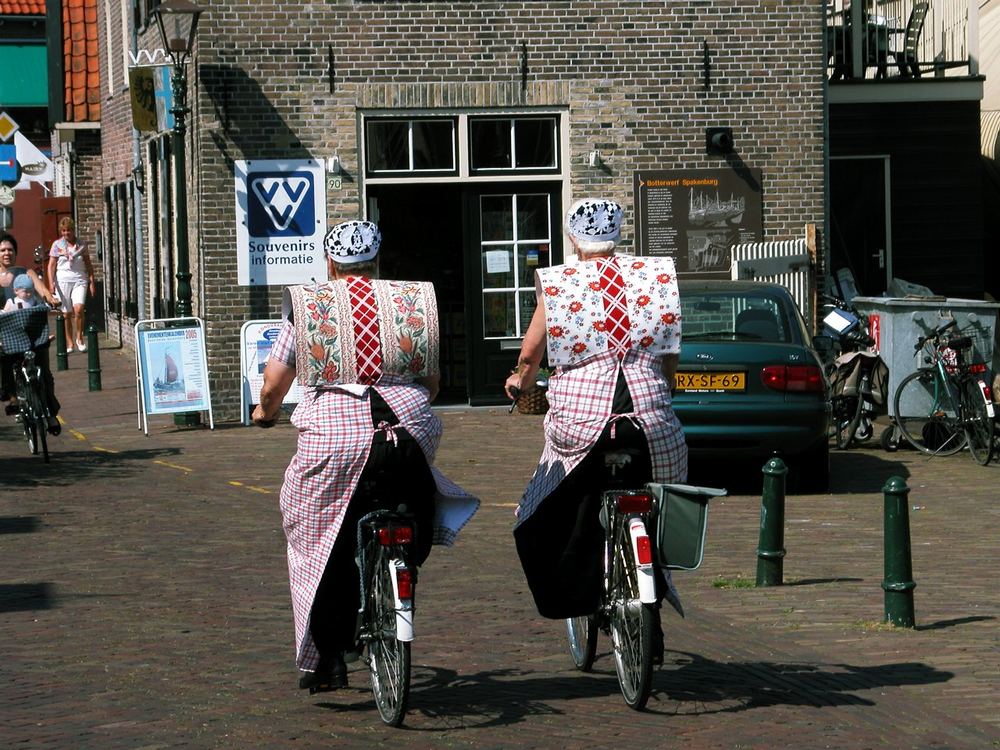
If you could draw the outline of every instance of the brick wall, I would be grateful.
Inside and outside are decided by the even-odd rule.
[[[694,0],[670,2],[540,2],[436,3],[338,2],[311,4],[218,0],[200,22],[196,79],[190,89],[195,109],[190,188],[192,246],[201,252],[194,260],[196,311],[206,319],[212,387],[220,418],[233,417],[239,400],[238,333],[244,320],[276,314],[281,290],[235,287],[233,160],[249,158],[310,158],[338,154],[348,175],[358,175],[357,108],[485,108],[511,106],[566,107],[569,111],[571,182],[573,196],[594,193],[617,197],[631,216],[633,170],[724,167],[723,158],[704,154],[704,128],[713,125],[733,126],[738,160],[763,170],[764,239],[799,238],[806,222],[822,224],[823,194],[821,7],[810,0]],[[122,118],[127,98],[117,95],[104,104],[114,125],[104,131],[106,179],[124,174],[132,159]],[[361,214],[357,181],[327,195],[329,221]],[[588,151],[600,148],[607,170],[587,167]],[[139,41],[149,50],[160,45],[149,31]],[[522,45],[527,54],[527,85],[522,87]],[[707,91],[704,67],[706,43],[710,66]]]

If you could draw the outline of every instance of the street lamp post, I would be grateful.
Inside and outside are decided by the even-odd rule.
[[[163,46],[172,61],[172,76],[173,104],[170,111],[175,118],[171,138],[175,180],[175,244],[177,289],[175,317],[190,317],[192,313],[192,295],[189,249],[185,142],[186,117],[190,110],[187,106],[187,87],[186,62],[192,51],[199,18],[205,10],[186,0],[164,0],[153,11]],[[196,411],[174,414],[174,423],[180,427],[200,424],[200,415]]]
[[[190,317],[192,313],[192,296],[189,251],[187,189],[185,147],[186,115],[191,111],[187,106],[187,85],[186,64],[193,48],[198,21],[204,10],[187,0],[164,0],[153,11],[164,48],[173,63],[172,75],[173,105],[170,111],[174,118],[174,127],[170,136],[174,162],[176,227],[176,270],[177,288],[176,317]]]

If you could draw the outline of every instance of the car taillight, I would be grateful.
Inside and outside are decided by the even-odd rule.
[[[413,529],[408,526],[390,526],[377,529],[377,538],[380,545],[385,546],[410,544],[413,540]]]
[[[412,574],[410,569],[401,567],[396,569],[396,579],[398,596],[400,600],[408,600],[413,599],[414,585]]]
[[[619,513],[642,513],[649,512],[652,507],[652,496],[647,494],[632,494],[630,495],[622,495],[617,498],[617,504],[616,508]]]
[[[974,364],[969,366],[969,372],[973,374],[982,374],[986,372],[987,368],[985,364],[981,363],[979,364]]]
[[[790,392],[822,392],[824,388],[824,381],[820,368],[812,365],[771,365],[763,368],[761,372],[761,378],[764,385],[775,390]]]

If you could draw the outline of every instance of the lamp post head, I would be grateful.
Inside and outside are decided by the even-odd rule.
[[[187,0],[164,0],[155,7],[153,11],[163,46],[176,66],[183,64],[193,49],[198,22],[204,9]]]

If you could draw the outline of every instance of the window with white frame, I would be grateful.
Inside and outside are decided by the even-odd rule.
[[[369,176],[399,175],[409,173],[430,173],[447,174],[457,172],[457,152],[456,121],[454,117],[409,119],[389,118],[374,118],[366,120],[366,170]]]
[[[558,117],[551,116],[500,117],[486,116],[469,118],[469,134],[470,168],[472,173],[501,172],[553,172],[558,170]]]

